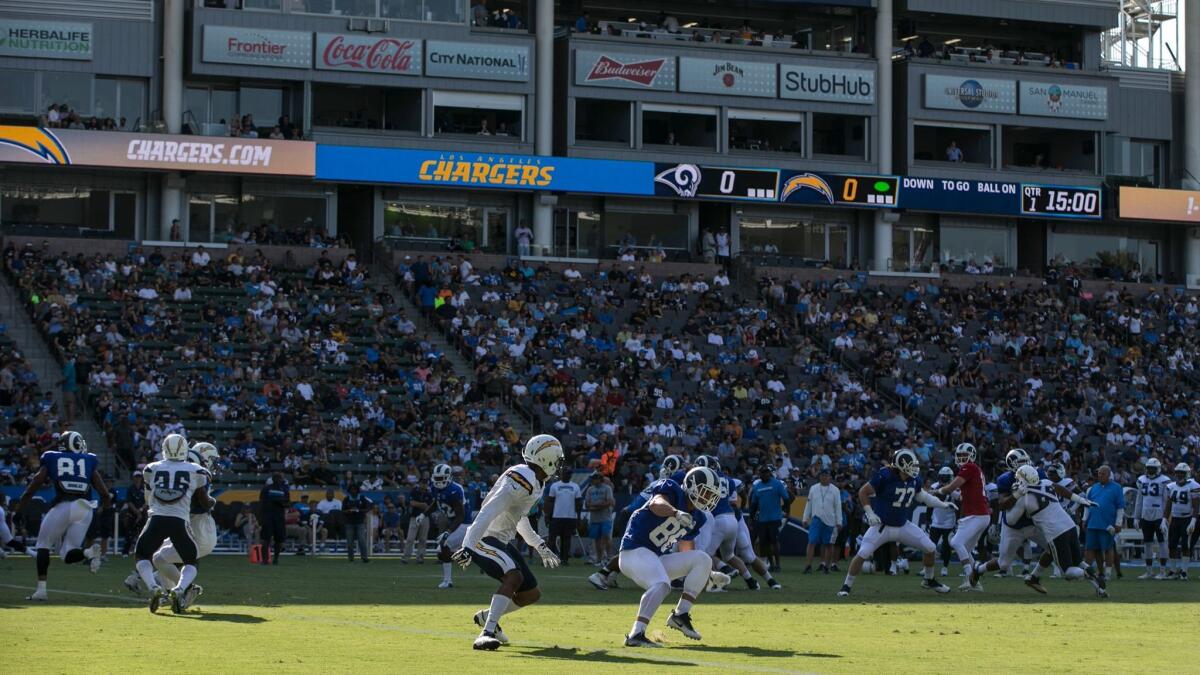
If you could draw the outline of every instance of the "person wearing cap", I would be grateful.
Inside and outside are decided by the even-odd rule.
[[[836,530],[843,526],[842,515],[841,492],[832,482],[831,470],[823,469],[819,475],[819,482],[810,487],[807,501],[802,519],[804,525],[808,530],[808,545],[804,574],[812,574],[811,564],[815,552],[819,546],[821,561],[819,568],[821,572],[828,574],[834,566],[834,548],[833,543]]]
[[[759,551],[762,557],[767,558],[771,563],[769,571],[776,572],[781,569],[778,537],[791,497],[784,483],[775,477],[773,469],[767,465],[762,465],[759,470],[760,478],[752,484],[750,498],[750,511],[755,520],[755,538],[759,543]]]

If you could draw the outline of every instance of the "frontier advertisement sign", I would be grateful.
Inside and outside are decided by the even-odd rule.
[[[1017,113],[1017,81],[955,76],[925,74],[924,107],[930,109],[944,109],[965,111],[1013,114]]]
[[[92,60],[93,51],[93,26],[89,23],[72,23],[49,21],[38,21],[7,19],[0,19],[0,56],[8,56],[53,59]]]
[[[526,46],[479,43],[448,42],[428,40],[426,44],[426,76],[435,77],[500,80],[522,82],[528,81],[530,76],[529,51]]]
[[[782,64],[780,68],[780,98],[787,99],[838,102],[858,104],[873,104],[875,100],[875,71],[866,69],[851,69]]]
[[[1200,191],[1194,191],[1132,187],[1122,186],[1119,190],[1119,218],[1130,219],[1175,222],[1200,223]]]
[[[308,69],[312,64],[312,33],[306,32],[272,30],[226,26],[204,25],[203,30],[203,45],[202,58],[204,62]]]
[[[191,171],[310,177],[315,174],[315,144],[311,142],[174,135],[47,129],[19,126],[0,126],[0,163]]]
[[[1034,82],[1021,80],[1020,85],[1020,114],[1027,115],[1082,119],[1103,120],[1107,118],[1107,88],[1099,86],[1091,86],[1046,82]]]
[[[775,98],[777,94],[777,64],[751,61],[722,60],[681,57],[680,62],[679,91],[684,92]]]
[[[314,63],[315,69],[378,73],[396,75],[420,75],[422,64],[422,40],[391,37],[380,37],[319,33],[316,36]]]
[[[674,56],[652,56],[607,52],[578,51],[575,55],[575,85],[587,86],[674,91],[676,87],[676,65]]]

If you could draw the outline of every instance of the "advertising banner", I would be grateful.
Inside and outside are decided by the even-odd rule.
[[[1022,80],[1019,84],[1020,90],[1020,114],[1027,115],[1102,120],[1107,119],[1107,88],[1098,86],[1083,86],[1063,83],[1041,82],[1034,82]]]
[[[680,57],[679,91],[685,92],[775,98],[777,94],[777,64],[747,61],[703,59],[687,57]]]
[[[203,43],[202,58],[204,62],[308,69],[312,64],[312,32],[270,30],[227,26],[205,25],[203,29]]]
[[[18,126],[0,126],[0,163],[191,171],[310,177],[315,174],[315,146],[312,142],[116,132],[106,131],[55,130]]]
[[[875,71],[867,69],[830,68],[805,65],[780,64],[780,98],[787,99],[839,102],[859,104],[873,104],[875,100]]]
[[[470,152],[445,152],[353,146],[320,145],[317,149],[317,176],[319,180],[473,188],[579,192],[603,194],[654,195],[654,164],[647,162],[596,160]]]
[[[420,75],[422,64],[422,43],[420,39],[317,33],[314,62],[315,69],[378,73],[396,75]]]
[[[575,55],[575,85],[588,86],[674,91],[676,87],[676,65],[674,56],[647,56],[604,51],[600,52],[578,51]]]
[[[449,42],[428,40],[426,44],[426,76],[441,77],[498,80],[525,82],[530,79],[529,48],[522,45],[505,45],[486,43]]]
[[[1176,222],[1200,223],[1200,191],[1129,187],[1123,186],[1119,188],[1119,217],[1123,219],[1131,219]]]
[[[23,20],[0,18],[0,56],[9,56],[52,59],[91,60],[93,53],[93,27],[91,23],[70,23],[53,21]]]
[[[1017,110],[1016,81],[956,76],[949,76],[925,74],[924,107],[930,109],[942,109],[1009,114],[1015,114]]]

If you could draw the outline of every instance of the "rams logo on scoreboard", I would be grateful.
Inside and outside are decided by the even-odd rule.
[[[49,164],[67,165],[71,164],[70,157],[64,145],[51,131],[36,127],[2,126],[0,130],[0,144],[8,145],[19,148],[41,158]]]
[[[701,181],[702,173],[698,166],[691,164],[681,164],[661,172],[654,178],[655,182],[668,186],[680,197],[690,198],[696,196]]]
[[[835,203],[834,193],[827,181],[819,176],[811,173],[804,173],[790,178],[784,183],[780,200],[786,202],[791,194],[801,190],[813,190],[821,195],[831,204]]]

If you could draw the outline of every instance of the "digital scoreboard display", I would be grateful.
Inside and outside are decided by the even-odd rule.
[[[1021,184],[1021,215],[1063,218],[1077,218],[1100,219],[1102,215],[1102,200],[1100,188]]]
[[[894,208],[898,205],[900,182],[896,176],[850,175],[823,174],[772,169],[703,166],[688,164],[669,165],[659,164],[656,168],[656,195],[708,199],[726,199],[781,203],[840,205],[879,208]]]
[[[700,180],[696,193],[696,197],[713,198],[726,198],[771,201],[777,201],[780,170],[736,168],[702,167]]]

